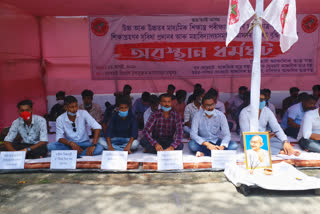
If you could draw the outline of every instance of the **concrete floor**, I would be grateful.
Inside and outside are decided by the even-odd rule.
[[[233,185],[227,181],[221,172],[192,172],[188,173],[138,173],[130,174],[126,173],[118,174],[82,173],[42,173],[20,174],[0,174],[0,213],[10,214],[29,213],[57,214],[102,213],[192,213],[282,213],[299,214],[320,212],[320,195],[314,195],[314,191],[286,192],[255,190],[250,196],[246,197],[239,193]],[[320,170],[311,170],[304,173],[319,177]]]

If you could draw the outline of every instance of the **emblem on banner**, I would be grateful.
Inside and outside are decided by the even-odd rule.
[[[235,24],[236,23],[239,21],[240,15],[239,8],[239,4],[238,0],[232,0],[231,3],[231,8],[229,20],[229,25]]]
[[[286,4],[283,9],[281,13],[280,18],[282,28],[282,32],[281,33],[283,34],[284,29],[286,21],[287,13],[288,15],[289,4]]]
[[[307,33],[311,33],[315,31],[318,27],[319,23],[317,17],[313,15],[309,15],[305,17],[304,18],[302,21],[302,29]]]
[[[102,36],[106,35],[107,31],[108,33],[109,27],[109,26],[107,22],[102,18],[97,18],[93,20],[91,24],[91,29],[93,33],[97,36]]]

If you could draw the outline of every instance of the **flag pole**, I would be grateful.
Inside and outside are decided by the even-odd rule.
[[[262,31],[259,25],[256,25],[253,30],[253,43],[254,55],[252,69],[251,82],[250,109],[251,107],[250,115],[250,130],[251,132],[255,132],[259,131],[259,118],[258,120],[259,114],[260,93],[261,77],[261,51],[262,35]],[[260,18],[263,13],[264,1],[265,0],[256,0],[256,7],[255,11],[258,19]]]

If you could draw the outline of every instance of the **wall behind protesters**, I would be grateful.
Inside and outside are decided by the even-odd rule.
[[[156,93],[165,91],[168,84],[173,83],[179,89],[184,89],[190,92],[193,88],[193,84],[198,82],[202,83],[203,87],[207,89],[211,87],[217,88],[222,92],[228,93],[237,92],[238,86],[243,85],[250,86],[250,76],[244,77],[233,77],[223,78],[223,77],[208,79],[149,80],[131,80],[127,81],[121,80],[91,80],[89,51],[88,30],[88,21],[86,17],[80,18],[68,18],[46,17],[42,19],[44,55],[47,62],[47,83],[46,88],[48,95],[53,95],[59,90],[65,90],[67,94],[79,95],[84,88],[92,89],[97,94],[112,94],[114,91],[121,90],[124,84],[129,84],[133,86],[133,93],[140,93],[147,90]],[[319,75],[314,76],[274,76],[262,78],[262,88],[267,87],[275,91],[287,91],[291,86],[296,86],[303,90],[310,90],[313,84],[318,84],[320,81]],[[319,50],[319,44],[316,44]]]
[[[12,121],[18,117],[16,106],[18,102],[24,99],[31,99],[34,103],[34,113],[37,114],[42,115],[46,113],[46,95],[45,90],[40,73],[40,54],[39,35],[38,22],[36,18],[25,13],[16,8],[0,3],[0,24],[1,28],[0,39],[0,98],[1,102],[0,121],[0,129],[11,125]]]

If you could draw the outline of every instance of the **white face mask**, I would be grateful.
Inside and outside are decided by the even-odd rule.
[[[214,114],[214,110],[210,111],[205,110],[205,112],[208,116],[212,116]]]
[[[64,105],[64,100],[57,100],[57,103],[60,105]]]

